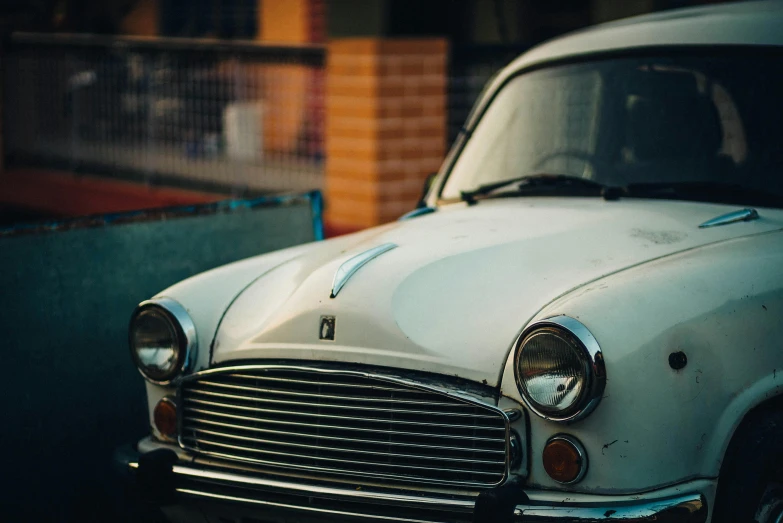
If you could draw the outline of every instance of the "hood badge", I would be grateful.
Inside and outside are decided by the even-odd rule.
[[[373,259],[397,247],[395,243],[385,243],[352,257],[343,263],[338,269],[335,274],[332,287],[330,298],[335,298],[339,292],[351,277],[363,266]]]
[[[319,340],[334,341],[335,337],[336,318],[333,316],[320,316]]]

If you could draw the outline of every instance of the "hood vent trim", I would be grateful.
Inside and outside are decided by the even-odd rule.
[[[741,210],[735,211],[715,217],[699,225],[699,228],[707,228],[741,222],[751,221],[759,219],[759,213],[754,209],[750,208],[746,208]]]
[[[375,258],[397,247],[397,244],[391,243],[386,243],[368,250],[349,259],[340,266],[335,274],[331,291],[330,298],[335,298],[340,291],[350,278],[362,267]]]

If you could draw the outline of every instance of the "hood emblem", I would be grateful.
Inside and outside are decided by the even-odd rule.
[[[332,287],[330,298],[335,298],[341,289],[354,274],[363,266],[373,259],[397,247],[395,243],[386,243],[370,249],[351,258],[344,262],[338,269],[335,274]]]
[[[336,318],[333,316],[320,316],[319,340],[334,341],[335,337]]]

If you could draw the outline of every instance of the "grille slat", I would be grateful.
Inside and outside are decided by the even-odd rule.
[[[357,451],[352,448],[345,448],[317,445],[304,444],[295,442],[256,438],[206,429],[187,427],[196,434],[203,434],[231,440],[237,440],[249,443],[256,443],[262,445],[280,446],[297,448],[303,450],[315,450],[330,453],[354,453]],[[411,454],[373,451],[364,449],[360,452],[364,455],[380,456],[386,458],[391,457],[425,461],[436,460],[443,460],[438,456],[417,454]],[[450,458],[449,461],[453,463],[469,463],[479,465],[493,465],[504,464],[504,459],[491,461],[459,458]],[[259,451],[266,452],[266,449],[259,448]]]
[[[312,398],[317,398],[364,403],[395,404],[414,405],[432,407],[440,407],[459,408],[463,410],[473,409],[474,407],[470,405],[456,405],[451,402],[445,402],[414,400],[403,398],[392,398],[388,399],[384,398],[362,397],[301,392],[286,390],[251,387],[217,382],[211,382],[210,387],[253,392],[257,394],[263,394]],[[258,396],[253,396],[252,399],[258,399]]]
[[[378,412],[384,412],[398,414],[413,414],[426,416],[443,414],[443,412],[418,410],[414,409],[398,409],[347,404],[342,405],[327,403],[319,403],[279,399],[260,396],[250,396],[234,394],[220,393],[208,390],[193,390],[192,393],[226,399],[263,403],[265,404],[269,403],[277,405],[287,405],[291,406],[333,409]],[[496,419],[495,416],[482,415],[460,412],[449,412],[449,416],[461,417],[465,417],[473,419]],[[309,397],[318,397],[312,395]]]
[[[448,473],[494,476],[495,472],[487,472],[470,469],[446,468],[437,468],[430,466],[408,465],[344,459],[345,458],[317,457],[314,461],[321,461],[343,465],[357,465],[370,467],[371,469],[378,468],[388,468],[409,470],[436,471]],[[228,449],[243,451],[259,454],[264,454],[282,456],[290,458],[299,458],[305,460],[313,460],[311,456],[303,454],[265,450],[256,448],[230,444],[199,438],[194,438],[194,441],[201,445],[216,446]]]
[[[326,381],[318,381],[302,379],[294,379],[264,376],[263,377],[239,374],[226,374],[226,377],[233,378],[250,380],[278,382],[284,382],[290,385],[311,385],[323,387],[355,388],[397,392],[412,394],[430,394],[428,392],[416,389],[408,389],[383,385],[369,385],[354,383],[341,383]]]
[[[371,433],[375,433],[387,435],[392,434],[400,437],[405,436],[417,438],[428,438],[470,440],[479,443],[500,443],[497,438],[475,437],[447,434],[403,431],[399,430],[386,430],[358,427],[344,427],[333,425],[318,424],[316,427],[324,430],[342,430],[348,432]],[[284,420],[280,420],[265,418],[251,417],[187,407],[185,411],[204,415],[243,421],[253,422],[266,425],[288,425],[300,427],[314,427],[313,424]],[[189,416],[189,420],[198,421],[200,419]],[[501,451],[505,453],[505,449]]]
[[[199,430],[198,425],[207,425],[230,429],[259,433],[272,434],[296,438],[313,438],[350,443],[417,448],[423,449],[443,451],[464,452],[505,456],[505,450],[498,450],[432,445],[400,442],[382,441],[356,438],[332,436],[321,434],[311,434],[300,432],[294,432],[230,424],[197,418],[190,417],[188,420],[189,425],[185,429],[190,429]],[[341,429],[338,427],[331,427],[335,429]]]
[[[191,451],[220,458],[270,466],[317,471],[324,474],[381,477],[404,483],[423,481],[438,484],[489,487],[502,483],[506,477],[507,445],[507,419],[496,408],[435,390],[389,379],[348,372],[321,372],[300,367],[249,367],[208,373],[183,382],[180,388],[181,445]]]
[[[185,398],[186,403],[193,403],[228,409],[275,414],[284,414],[288,416],[334,419],[372,423],[396,424],[437,427],[448,429],[462,429],[486,431],[505,431],[504,427],[497,426],[493,427],[448,423],[419,422],[414,420],[390,419],[382,419],[369,417],[365,418],[303,412],[292,412],[279,409],[268,409],[215,402],[190,398]]]

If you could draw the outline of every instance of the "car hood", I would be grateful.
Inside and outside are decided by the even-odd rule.
[[[489,199],[472,206],[452,205],[428,215],[325,242],[261,275],[234,300],[221,322],[213,344],[212,363],[259,359],[351,362],[453,375],[497,386],[508,352],[518,335],[532,317],[549,302],[588,283],[624,269],[682,251],[733,238],[783,228],[783,210],[760,210],[760,220],[704,229],[698,227],[703,221],[737,209],[730,206],[687,202],[638,200],[606,201],[599,199],[565,198]],[[398,246],[370,261],[353,275],[335,298],[329,298],[336,271],[348,259],[387,242]],[[335,341],[319,340],[321,317],[335,317]]]

